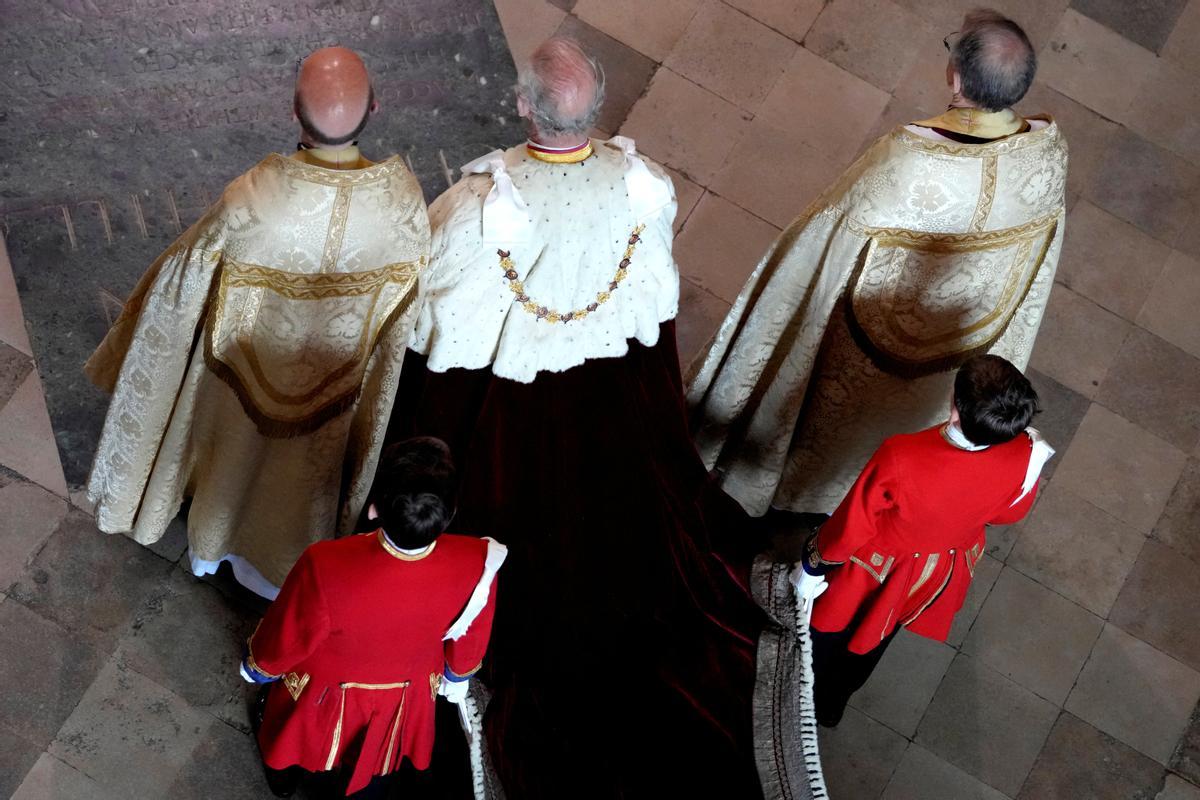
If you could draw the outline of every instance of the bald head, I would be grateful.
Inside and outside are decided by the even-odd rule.
[[[599,63],[589,55],[572,39],[556,37],[544,42],[534,51],[526,68],[521,71],[517,89],[523,116],[529,117],[538,133],[544,136],[556,137],[586,134],[594,125],[604,98],[604,75]]]
[[[364,128],[373,105],[373,96],[368,73],[362,59],[351,50],[341,47],[328,47],[313,52],[302,62],[297,78],[295,93],[295,113],[306,135],[317,145],[340,145],[354,140]]]
[[[1024,31],[1016,23],[993,10],[979,9],[967,13],[960,31],[961,35],[952,50],[950,67],[960,76],[962,96],[986,110],[998,111],[1012,106],[1024,96],[1033,82],[1037,64],[1035,51]]]

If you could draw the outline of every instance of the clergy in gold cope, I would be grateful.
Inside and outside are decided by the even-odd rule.
[[[429,256],[429,222],[420,186],[398,156],[376,164],[360,155],[356,140],[377,107],[365,65],[353,51],[336,47],[315,51],[299,67],[293,111],[301,132],[299,147],[290,157],[273,153],[231,183],[218,201],[149,268],[86,368],[91,379],[113,394],[87,489],[104,532],[128,532],[143,545],[155,543],[189,497],[188,536],[192,570],[201,575],[230,560],[239,582],[270,598],[306,545],[352,527],[364,503],[392,407],[405,346],[418,309],[419,275]]]
[[[832,512],[881,440],[893,434],[921,430],[943,420],[955,369],[975,354],[994,353],[1025,369],[1053,281],[1063,235],[1067,144],[1050,116],[1024,119],[1011,109],[1031,85],[1037,65],[1034,50],[1022,28],[994,11],[969,12],[960,29],[943,40],[950,55],[946,77],[954,95],[946,113],[900,127],[881,137],[779,236],[759,263],[728,313],[689,388],[697,445],[708,467],[715,468],[725,490],[756,516],[772,508],[808,512]]]

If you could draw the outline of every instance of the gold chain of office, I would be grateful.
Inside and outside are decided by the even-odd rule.
[[[509,289],[516,295],[515,299],[525,311],[549,323],[567,323],[584,319],[609,300],[612,294],[626,277],[644,225],[638,225],[629,236],[627,247],[616,271],[606,290],[598,292],[594,301],[584,308],[562,313],[537,302],[528,295],[510,257],[510,252],[501,249],[496,252],[500,258],[500,266],[509,284]]]

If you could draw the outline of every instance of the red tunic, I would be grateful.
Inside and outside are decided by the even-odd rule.
[[[1014,503],[1020,495],[1031,455],[1032,440],[1023,434],[1009,442],[977,451],[962,450],[944,439],[940,425],[917,433],[892,436],[881,445],[830,519],[821,528],[815,543],[822,561],[846,563],[828,573],[829,589],[815,602],[811,626],[821,632],[835,632],[855,627],[848,649],[858,653],[869,652],[900,625],[929,638],[944,641],[965,598],[976,565],[985,550],[985,524],[1010,524],[1023,518],[1033,504],[1036,490]]]
[[[279,770],[296,764],[310,771],[330,770],[342,764],[354,765],[348,794],[363,788],[373,776],[395,770],[405,756],[420,770],[428,767],[433,747],[435,698],[446,666],[459,677],[473,673],[481,663],[491,631],[496,583],[493,579],[485,605],[460,639],[442,641],[483,577],[488,541],[444,533],[426,554],[411,557],[396,550],[378,531],[315,544],[304,550],[250,642],[250,665],[268,675],[284,677],[271,690],[258,740],[266,764]]]

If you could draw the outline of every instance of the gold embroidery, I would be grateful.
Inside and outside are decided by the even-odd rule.
[[[276,674],[270,673],[260,667],[255,659],[253,652],[253,639],[261,625],[261,620],[255,625],[255,631],[247,638],[247,652],[246,665],[256,672],[270,679],[277,679],[281,677],[281,674]]]
[[[881,569],[877,571],[874,567],[855,556],[851,556],[849,561],[862,567],[875,578],[878,582],[882,584],[889,573],[892,566],[895,560],[895,556],[888,556]]]
[[[320,273],[329,273],[334,271],[341,251],[344,237],[353,190],[353,186],[344,185],[337,188],[332,210],[330,216],[320,269]]]
[[[431,695],[431,699],[435,700],[440,689],[443,677],[440,673],[430,673],[429,680]]]
[[[928,555],[921,573],[918,579],[909,589],[908,597],[913,597],[916,593],[930,578],[939,561],[940,557],[939,552]]]
[[[482,668],[482,661],[474,667],[465,673],[458,673],[448,667],[447,668],[451,674],[458,678],[468,678],[476,674]]]
[[[313,300],[369,295],[388,283],[401,283],[408,279],[415,280],[427,259],[423,256],[417,260],[390,264],[377,269],[359,272],[297,273],[237,261],[230,258],[225,259],[222,277],[230,287],[243,287],[265,288],[290,299]]]
[[[988,155],[983,158],[980,193],[975,211],[970,226],[972,232],[982,231],[990,214],[994,200],[997,183],[997,176],[998,158],[994,155]]]
[[[277,154],[272,154],[266,158],[293,176],[310,182],[337,187],[348,186],[355,186],[373,182],[389,177],[397,171],[406,171],[403,160],[399,156],[395,156],[365,169],[343,170],[319,167]]]
[[[386,776],[390,770],[390,766],[396,738],[404,710],[406,698],[406,692],[402,694],[400,703],[394,720],[389,738],[383,771]]]
[[[431,554],[436,546],[437,542],[435,541],[430,544],[426,550],[416,554],[408,554],[395,547],[387,538],[382,528],[377,533],[378,540],[388,554],[398,559],[405,561],[417,561],[425,558]]]
[[[871,564],[876,567],[880,567],[884,562],[883,556],[878,553],[874,553],[871,557]]]
[[[978,562],[982,556],[982,546],[977,542],[969,549],[964,553],[965,561],[970,575],[973,579],[974,572],[977,566]]]
[[[542,162],[557,164],[565,164],[582,162],[592,155],[594,151],[590,139],[587,144],[579,149],[561,152],[557,152],[538,149],[534,146],[527,145],[526,150],[531,157]]]
[[[951,559],[949,568],[942,583],[939,587],[921,607],[907,619],[899,624],[906,626],[916,619],[922,613],[941,595],[948,583],[953,573],[954,562]]]
[[[900,126],[893,131],[892,135],[897,142],[908,149],[936,153],[945,155],[978,157],[992,155],[1000,155],[1031,147],[1041,146],[1045,140],[1059,138],[1060,134],[1057,125],[1051,116],[1044,115],[1036,115],[1025,118],[1029,120],[1044,120],[1051,123],[1044,128],[1033,130],[1023,134],[1009,136],[994,142],[975,144],[961,144],[931,140]]]
[[[1056,212],[1014,227],[991,231],[952,233],[921,231],[895,227],[875,227],[865,225],[852,218],[846,218],[847,227],[858,234],[872,239],[886,247],[897,247],[928,252],[958,253],[994,249],[1025,239],[1054,227],[1058,216]]]
[[[283,677],[283,683],[294,701],[298,701],[300,696],[310,679],[310,675],[306,673],[302,676],[298,676],[296,672],[291,672]]]
[[[344,720],[344,714],[347,689],[382,690],[405,689],[411,684],[410,680],[392,683],[382,684],[375,684],[352,682],[344,682],[339,684],[341,695],[337,722],[333,733],[330,750],[328,754],[325,767],[326,771],[332,770],[336,761],[338,750],[340,746]],[[401,700],[401,712],[403,708],[404,696]]]

